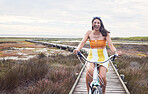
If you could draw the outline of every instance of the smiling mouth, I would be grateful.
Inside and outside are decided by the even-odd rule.
[[[98,28],[100,27],[95,25],[94,28]]]

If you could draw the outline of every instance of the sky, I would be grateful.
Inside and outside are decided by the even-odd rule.
[[[3,35],[24,35],[30,36],[34,35],[43,36],[48,36],[79,37],[83,37],[85,33],[89,30],[91,30],[91,22],[92,18],[97,16],[101,18],[103,22],[106,29],[111,32],[111,34],[110,32],[111,37],[125,37],[144,36],[148,36],[148,4],[148,0],[0,0],[0,36]]]

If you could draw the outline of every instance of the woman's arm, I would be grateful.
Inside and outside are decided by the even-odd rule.
[[[78,45],[77,49],[74,50],[74,53],[78,54],[76,53],[81,50],[85,44],[89,37],[89,35],[91,31],[87,31],[82,40],[80,44]]]
[[[113,53],[118,54],[116,49],[113,44],[109,34],[109,32],[106,37],[107,42],[110,49]]]

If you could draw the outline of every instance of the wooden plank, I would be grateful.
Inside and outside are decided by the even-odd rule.
[[[107,83],[106,90],[106,94],[126,94],[125,91],[122,86],[116,74],[113,70],[114,69],[109,69],[108,73],[107,74]],[[81,77],[73,93],[74,94],[87,94],[86,81],[86,77],[85,79],[86,74],[86,70],[85,68],[84,72],[83,72]],[[113,68],[111,66],[108,68]]]

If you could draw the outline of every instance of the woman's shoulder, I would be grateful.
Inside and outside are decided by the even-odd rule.
[[[91,30],[89,30],[85,33],[88,34],[89,34],[93,31]]]
[[[108,32],[106,37],[110,37],[110,32],[109,34]]]
[[[88,30],[85,34],[85,37],[89,38],[90,34],[91,34],[92,30]]]

